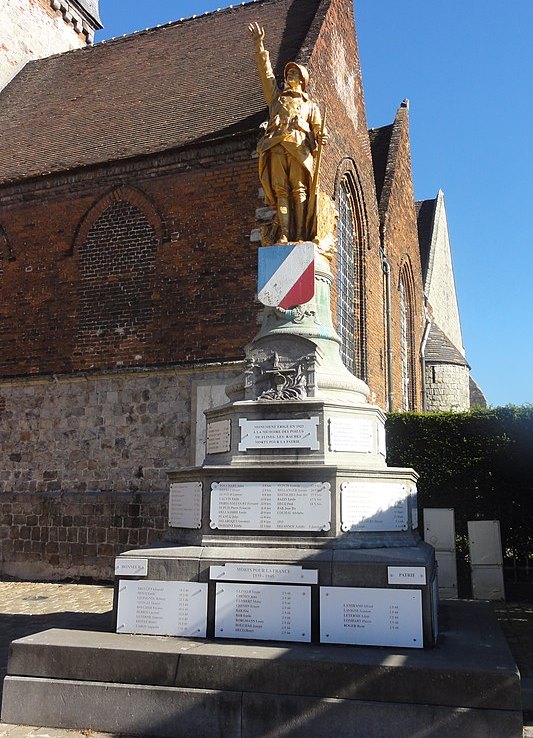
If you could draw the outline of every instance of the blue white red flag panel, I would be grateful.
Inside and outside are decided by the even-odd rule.
[[[287,309],[306,303],[313,298],[315,289],[314,268],[314,243],[307,243],[261,247],[258,251],[258,299],[264,306],[277,307]]]

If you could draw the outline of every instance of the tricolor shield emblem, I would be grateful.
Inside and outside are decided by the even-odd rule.
[[[264,306],[277,307],[288,309],[306,303],[313,298],[315,289],[314,268],[314,243],[307,242],[299,244],[262,247],[258,249],[258,299]]]

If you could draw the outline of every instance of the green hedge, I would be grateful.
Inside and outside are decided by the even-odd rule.
[[[418,486],[420,507],[454,507],[459,543],[466,541],[467,521],[478,519],[500,519],[503,549],[507,556],[522,559],[533,556],[533,404],[457,413],[450,412],[433,414],[399,413],[389,415],[387,422],[387,465],[413,467],[420,475]]]

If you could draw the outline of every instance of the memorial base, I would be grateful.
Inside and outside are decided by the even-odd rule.
[[[116,562],[127,562],[130,569],[138,559],[143,574],[117,575],[115,599],[116,632],[169,635],[189,635],[194,632],[197,605],[207,600],[207,608],[199,622],[201,633],[210,637],[230,637],[261,640],[303,641],[317,644],[342,643],[357,645],[400,645],[414,648],[433,647],[438,636],[436,568],[433,548],[422,541],[407,547],[362,549],[302,548],[252,546],[244,547],[240,539],[235,545],[175,546],[139,549],[123,553]],[[189,598],[189,623],[183,620],[185,631],[169,630],[165,615],[178,612],[178,606],[168,606],[164,600],[166,583],[172,582],[191,588],[195,582],[202,591],[195,592],[195,599]],[[227,601],[228,591],[238,586],[239,598],[233,604],[235,612],[231,616],[231,602]],[[298,600],[302,598],[307,600],[304,611]],[[136,589],[132,596],[128,588]]]
[[[120,733],[130,736],[221,738],[256,738],[260,736],[322,738],[333,733],[352,738],[375,736],[450,738],[521,738],[522,726],[519,673],[490,607],[484,603],[450,602],[441,604],[442,636],[434,651],[299,644],[268,644],[142,636],[54,630],[20,639],[12,644],[4,690],[2,720],[6,722]]]

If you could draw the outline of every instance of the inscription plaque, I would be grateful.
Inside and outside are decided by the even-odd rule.
[[[119,588],[117,619],[117,633],[150,634],[205,638],[207,618],[207,584],[195,582],[121,580]]]
[[[209,454],[224,453],[230,451],[231,445],[231,422],[230,418],[225,420],[215,421],[208,423],[207,427],[206,444],[206,453]]]
[[[282,583],[318,584],[318,571],[314,569],[305,569],[297,565],[279,565],[248,563],[227,563],[223,566],[210,566],[210,579],[230,581],[265,581]]]
[[[405,486],[397,483],[347,482],[341,484],[341,531],[399,531],[408,529],[408,501],[409,497]]]
[[[146,576],[148,572],[148,558],[132,557],[128,558],[124,557],[117,557],[115,560],[115,575],[120,576]]]
[[[329,445],[331,451],[340,452],[349,452],[372,453],[374,450],[374,441],[373,424],[370,420],[355,418],[343,418],[339,417],[329,419]]]
[[[330,643],[419,648],[423,648],[422,609],[421,590],[333,587],[321,587],[320,592],[320,640],[324,643]]]
[[[169,507],[169,526],[173,527],[192,528],[201,528],[202,504],[202,482],[182,482],[170,484]]]
[[[331,514],[330,484],[326,482],[213,482],[211,494],[211,529],[257,530],[323,531],[330,530]]]
[[[309,642],[311,637],[311,588],[306,586],[243,584],[233,584],[225,582],[216,584],[215,623],[215,636],[225,638],[258,639]]]
[[[424,567],[396,567],[390,566],[387,567],[388,579],[388,584],[399,584],[426,585],[426,571]]]
[[[311,450],[319,450],[317,431],[319,420],[318,416],[307,419],[281,420],[249,420],[244,418],[238,419],[241,431],[241,440],[239,444],[239,451],[245,451],[252,448],[307,448]]]

